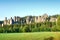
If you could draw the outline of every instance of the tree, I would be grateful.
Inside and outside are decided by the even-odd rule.
[[[19,27],[16,23],[13,27],[13,32],[19,32]]]
[[[4,28],[0,27],[0,33],[3,33],[3,29]]]
[[[60,30],[60,16],[58,16],[56,24],[58,30]]]
[[[31,32],[31,27],[25,26],[24,25],[23,32]]]
[[[60,16],[58,16],[57,21],[57,26],[60,26]]]

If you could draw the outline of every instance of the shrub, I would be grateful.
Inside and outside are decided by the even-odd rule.
[[[54,40],[54,37],[47,37],[49,38],[45,38],[44,40]]]

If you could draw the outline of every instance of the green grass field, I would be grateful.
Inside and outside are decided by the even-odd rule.
[[[0,40],[44,40],[44,38],[53,37],[56,39],[54,40],[59,40],[60,38],[60,32],[35,32],[33,33],[0,33]]]

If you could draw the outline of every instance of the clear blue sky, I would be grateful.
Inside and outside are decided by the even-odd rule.
[[[21,16],[21,17],[29,15],[34,15],[32,16],[36,15],[34,16],[44,15],[42,14],[47,13],[49,15],[60,14],[60,0],[0,0],[0,20],[3,20],[5,18],[3,17],[8,17],[9,18],[15,16]]]

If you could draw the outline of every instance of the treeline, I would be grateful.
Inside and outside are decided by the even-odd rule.
[[[14,33],[19,32],[17,33],[22,32],[40,32],[47,31],[45,32],[51,31],[49,32],[54,31],[60,31],[60,30],[56,29],[56,23],[54,22],[47,22],[43,23],[39,23],[29,24],[24,24],[22,25],[18,24],[10,25],[6,25],[2,27],[0,27],[0,33]]]

